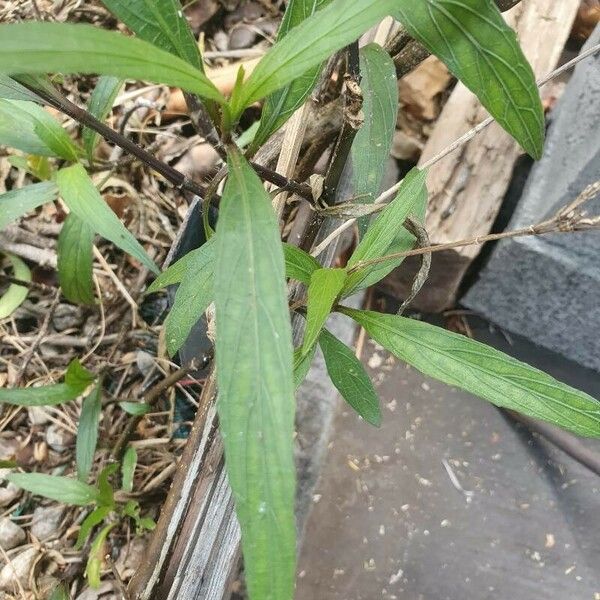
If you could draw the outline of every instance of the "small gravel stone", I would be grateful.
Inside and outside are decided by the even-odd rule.
[[[39,540],[46,540],[54,536],[58,533],[66,508],[59,505],[58,506],[38,507],[34,510],[31,527],[31,534]]]
[[[38,555],[38,549],[34,548],[30,548],[16,556],[11,557],[11,561],[4,566],[0,572],[0,590],[9,591],[18,591],[18,583],[26,590],[29,589],[29,583],[30,575]]]
[[[8,483],[7,485],[3,487],[0,481],[0,507],[8,506],[17,499],[19,498],[22,493],[22,490],[12,483]]]
[[[28,414],[31,425],[42,425],[46,424],[50,421],[48,413],[44,407],[28,407]]]
[[[4,550],[10,550],[24,543],[26,539],[26,534],[23,529],[8,518],[2,518],[0,521],[0,547]]]
[[[70,432],[55,424],[51,424],[46,431],[46,441],[49,447],[50,447],[57,452],[61,453],[72,447],[75,441],[75,436]]]

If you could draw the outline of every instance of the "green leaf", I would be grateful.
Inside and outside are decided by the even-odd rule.
[[[102,522],[111,512],[111,507],[105,506],[100,506],[93,510],[83,521],[80,528],[75,546],[75,550],[80,550],[83,546],[93,528]]]
[[[86,481],[93,465],[95,451],[97,446],[99,421],[101,413],[102,403],[102,388],[101,383],[99,380],[93,388],[89,395],[83,400],[81,413],[78,427],[76,445],[76,462],[78,477],[81,481]]]
[[[503,128],[507,130],[531,156],[537,159],[541,158],[544,138],[544,121],[543,110],[534,74],[518,43],[514,31],[507,25],[493,0],[426,0],[418,3],[413,0],[396,0],[396,15],[411,35],[423,43],[432,53],[437,55],[462,82],[478,96],[484,106]]]
[[[102,0],[108,9],[142,39],[166,51],[183,59],[198,69],[203,67],[198,46],[188,23],[185,17],[179,0]]]
[[[58,198],[58,187],[52,182],[41,182],[0,194],[0,230],[4,229],[7,225],[29,212],[46,203],[54,201]]]
[[[0,298],[0,319],[7,318],[23,303],[27,296],[28,292],[28,288],[17,284],[10,284],[6,292]],[[27,265],[18,257],[11,254],[5,254],[11,263],[13,270],[14,277],[23,281],[31,281],[31,273]]]
[[[158,269],[139,243],[123,224],[106,203],[81,165],[77,164],[60,170],[57,175],[57,183],[62,197],[64,201],[75,215],[90,226],[100,235],[131,255],[154,273],[159,273]]]
[[[10,77],[4,74],[0,74],[0,98],[12,100],[17,100],[34,102],[40,104],[44,104],[43,100],[34,93]]]
[[[58,405],[76,399],[90,386],[94,379],[94,375],[81,366],[76,358],[70,364],[65,375],[65,383],[37,387],[6,389],[0,389],[0,402],[20,406],[49,406]]]
[[[254,102],[275,92],[303,75],[310,69],[319,65],[336,51],[353,41],[387,15],[393,14],[397,6],[397,0],[363,0],[359,2],[349,2],[345,0],[334,0],[329,5],[307,19],[293,29],[267,53],[259,63],[238,94],[234,94],[231,100],[231,107],[234,118],[238,118],[244,109]]]
[[[361,202],[372,203],[379,193],[384,175],[386,163],[390,155],[396,124],[398,109],[398,87],[394,63],[390,56],[377,44],[370,44],[360,50],[361,87],[364,99],[363,110],[365,120],[358,132],[353,143],[351,152],[354,187],[354,195],[362,197]],[[359,219],[360,237],[364,235],[369,223],[369,217]]]
[[[14,100],[0,99],[0,144],[5,145],[30,154],[46,156],[58,156],[68,160],[77,160],[79,156],[79,150],[62,126],[42,107],[32,102]]]
[[[102,566],[106,553],[104,548],[107,537],[110,532],[118,523],[112,523],[104,526],[94,540],[91,547],[85,571],[85,573],[89,586],[93,589],[99,588],[101,583],[101,572]]]
[[[95,375],[82,366],[78,359],[73,359],[69,365],[65,374],[65,384],[71,387],[81,389],[83,392],[95,379]]]
[[[163,272],[159,276],[147,289],[146,294],[154,293],[166,287],[180,283],[188,276],[195,277],[195,270],[199,267],[214,270],[215,247],[214,242],[216,238],[214,236],[199,248],[191,251],[173,264]],[[312,272],[322,267],[318,261],[302,250],[284,242],[283,247],[286,266],[286,277],[309,284]]]
[[[205,243],[199,250],[193,252],[193,258],[187,262],[187,267],[185,275],[176,292],[173,305],[164,323],[167,349],[170,356],[175,355],[185,342],[194,326],[199,320],[213,300],[214,258],[214,244],[209,245],[207,250]]]
[[[396,196],[372,223],[348,262],[349,269],[361,262],[385,256],[393,246],[394,251],[409,250],[414,242],[414,237],[401,226],[409,215],[422,212],[427,202],[427,190],[426,185],[427,171],[423,170],[413,169],[406,176]],[[374,284],[402,263],[403,259],[395,259],[373,266],[366,267],[350,275],[343,290],[343,296],[346,297],[359,290]]]
[[[583,436],[600,437],[600,402],[588,395],[562,383],[548,375],[486,345],[468,338],[416,320],[390,315],[344,308],[343,312],[355,320],[366,329],[372,338],[395,355],[425,374],[474,394],[498,406],[508,408],[538,419],[544,420]]]
[[[158,276],[156,280],[147,289],[146,294],[154,293],[166,287],[180,283],[189,275],[193,276],[193,269],[200,265],[204,265],[212,271],[215,255],[215,237],[213,236],[208,241],[198,248],[189,252],[170,266]]]
[[[219,396],[218,407],[229,479],[232,488],[241,529],[246,577],[251,599],[291,600],[294,588],[296,546],[294,509],[295,477],[293,433],[295,409],[292,364],[292,340],[284,268],[284,260],[278,224],[269,197],[257,175],[235,149],[229,148],[229,175],[222,197],[216,237],[217,257],[215,270],[216,338],[216,353]]]
[[[276,131],[280,128],[305,101],[317,82],[323,65],[319,64],[293,80],[290,84],[268,96],[265,101],[258,130],[253,141],[253,148],[258,148]],[[278,34],[277,42],[281,40],[295,27],[331,2],[331,0],[289,0]]]
[[[287,243],[283,243],[283,247],[286,266],[286,276],[291,279],[294,279],[308,285],[310,282],[312,274],[321,267],[318,261],[305,251],[297,247]]]
[[[70,302],[87,305],[95,304],[93,277],[93,243],[95,234],[92,228],[75,214],[71,213],[67,216],[60,233],[58,241],[58,269],[59,279],[63,294]]]
[[[334,385],[349,405],[367,422],[377,427],[381,425],[381,413],[378,396],[369,377],[361,363],[350,348],[344,344],[324,328],[319,338],[319,344],[324,355],[327,371]]]
[[[105,120],[111,111],[116,98],[123,84],[122,80],[116,77],[108,76],[103,76],[98,79],[97,84],[92,93],[88,106],[88,112],[101,121]],[[94,151],[99,138],[99,134],[90,128],[84,127],[82,134],[84,147],[89,161],[93,163]]]
[[[98,477],[98,487],[99,491],[98,498],[98,504],[104,506],[114,508],[115,504],[114,499],[114,491],[109,479],[117,472],[119,465],[115,463],[111,463],[102,469]]]
[[[133,488],[133,481],[135,470],[137,463],[137,453],[134,447],[129,446],[124,455],[122,463],[122,490],[126,492],[131,492]]]
[[[297,389],[302,384],[308,373],[316,352],[317,346],[314,343],[308,353],[304,353],[302,347],[295,349],[293,356],[293,366],[294,388]]]
[[[81,73],[107,75],[123,78],[138,79],[179,87],[203,97],[224,103],[223,96],[201,71],[180,58],[145,41],[84,24],[75,24],[40,22],[21,23],[0,25],[0,73],[10,74],[21,73],[34,74],[56,72],[67,74]]]
[[[348,275],[344,269],[334,269],[322,268],[312,274],[308,290],[306,324],[303,343],[303,352],[305,356],[315,344],[324,325],[333,307],[343,288]]]
[[[49,600],[70,600],[71,597],[68,588],[65,584],[61,583],[56,586],[49,597]]]
[[[127,413],[134,416],[139,416],[147,414],[151,411],[151,407],[149,404],[142,402],[138,402],[124,401],[119,403],[119,406]]]
[[[69,505],[84,506],[96,502],[98,497],[98,489],[72,478],[67,477],[55,476],[38,473],[11,473],[5,476],[5,479],[23,489],[37,495]]]

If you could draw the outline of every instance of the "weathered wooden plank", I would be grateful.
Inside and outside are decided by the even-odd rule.
[[[444,243],[489,233],[509,185],[515,163],[522,151],[509,135],[494,123],[461,149],[445,158],[431,168],[428,183],[430,197],[426,226],[433,243]],[[527,0],[510,10],[505,16],[510,25],[516,30],[525,53],[538,77],[545,75],[555,67],[562,52],[580,3],[579,0]],[[427,312],[439,312],[454,305],[460,284],[469,266],[480,251],[480,246],[469,246],[462,249],[434,254],[430,279],[413,303],[414,307]],[[459,83],[445,106],[421,158],[422,165],[485,118],[487,114],[475,96]],[[402,298],[410,288],[411,275],[405,270],[391,275],[384,282],[383,287]]]

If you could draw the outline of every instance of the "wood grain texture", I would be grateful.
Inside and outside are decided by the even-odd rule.
[[[522,153],[516,142],[495,123],[461,149],[437,163],[430,171],[428,185],[430,196],[426,226],[433,243],[443,243],[489,233],[508,187],[516,160]],[[552,70],[558,62],[579,6],[579,0],[537,0],[523,2],[505,14],[506,19],[517,32],[525,54],[531,63],[538,78]],[[454,304],[459,286],[468,267],[482,248],[475,245],[457,251],[443,252],[435,254],[430,279],[413,304],[416,308],[430,312],[440,312]],[[475,96],[460,83],[453,92],[443,111],[421,158],[421,165],[487,117],[487,114]],[[408,293],[408,287],[398,279],[407,276],[392,274],[384,283],[384,287],[401,296]]]

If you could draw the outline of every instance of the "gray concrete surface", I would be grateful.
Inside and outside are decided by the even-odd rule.
[[[513,600],[595,600],[600,597],[600,523],[596,517],[600,503],[600,480],[563,453],[506,418],[503,413],[479,399],[426,378],[368,342],[363,355],[381,395],[384,419],[380,430],[366,424],[345,406],[341,406],[335,421],[329,451],[313,501],[300,560],[296,600],[480,600],[484,599]],[[563,374],[598,396],[600,382],[593,372],[583,370],[555,355],[482,328],[480,337],[491,339],[532,362]],[[589,442],[600,450],[598,442]]]
[[[585,365],[600,370],[600,267],[598,260],[600,250],[600,232],[590,232],[515,239],[499,243],[475,284],[461,302],[509,330],[521,333],[539,344],[557,351]],[[543,159],[534,166],[522,198],[508,229],[525,227],[553,216],[557,210],[576,198],[586,186],[600,179],[600,53],[580,63],[553,115]],[[590,215],[600,215],[600,195],[586,206]],[[584,47],[590,47],[600,42],[600,25]]]

